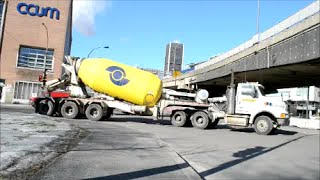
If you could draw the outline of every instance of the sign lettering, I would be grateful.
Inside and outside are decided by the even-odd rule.
[[[47,17],[49,12],[50,18],[51,19],[53,19],[55,14],[55,19],[58,20],[59,20],[60,16],[60,12],[58,9],[49,7],[44,8],[39,6],[40,5],[28,4],[22,2],[18,4],[16,9],[20,14],[25,15],[35,16],[42,17],[44,16]]]

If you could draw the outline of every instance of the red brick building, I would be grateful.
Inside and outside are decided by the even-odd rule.
[[[38,81],[38,77],[46,67],[48,74],[48,79],[60,78],[62,71],[61,65],[65,55],[70,55],[72,36],[72,0],[25,0],[21,1],[15,0],[0,0],[0,54],[1,72],[0,83],[2,93],[1,98],[1,102],[10,103],[15,102],[26,103],[33,93],[37,93],[40,86]]]

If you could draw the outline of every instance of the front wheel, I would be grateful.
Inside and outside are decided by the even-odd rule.
[[[256,133],[262,135],[269,135],[271,132],[273,128],[272,119],[267,116],[260,116],[258,117],[257,117],[254,123],[254,128]]]

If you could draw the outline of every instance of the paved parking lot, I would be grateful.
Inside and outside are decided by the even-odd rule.
[[[254,131],[248,128],[233,128],[221,125],[214,129],[200,130],[190,127],[182,128],[172,127],[168,121],[155,121],[147,117],[117,115],[112,117],[110,121],[100,122],[94,122],[83,119],[71,120],[60,119],[64,122],[72,123],[89,131],[88,136],[81,140],[78,145],[55,160],[33,177],[35,179],[138,179],[265,179],[320,179],[319,130],[309,130],[290,127],[284,127],[275,134],[270,136],[257,135]],[[54,118],[42,117],[50,121]]]
[[[123,126],[145,132],[153,133],[158,138],[162,141],[168,144],[200,174],[204,179],[318,179],[320,169],[319,158],[319,131],[315,130],[309,130],[290,127],[284,127],[275,134],[270,136],[265,136],[257,135],[251,128],[231,128],[220,124],[216,129],[200,130],[192,128],[178,128],[168,125],[151,125],[147,123],[126,122]],[[125,121],[126,118],[116,117],[115,122],[117,119]]]

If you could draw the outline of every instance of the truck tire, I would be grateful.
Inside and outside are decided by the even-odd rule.
[[[272,119],[267,116],[258,116],[255,120],[254,125],[254,129],[257,134],[262,135],[266,135],[270,134],[273,128]]]
[[[209,118],[207,114],[205,112],[201,111],[199,111],[195,112],[192,116],[191,122],[192,122],[193,127],[201,129],[206,129],[208,127],[209,123]]]
[[[48,99],[44,99],[42,100],[38,103],[37,110],[39,113],[40,114],[51,116],[53,116],[54,112],[54,105],[52,101]]]
[[[115,109],[111,108],[108,107],[107,111],[103,118],[105,120],[107,120],[112,116],[113,112],[113,110]]]
[[[85,113],[86,117],[90,120],[97,121],[101,120],[103,116],[103,110],[101,106],[97,104],[90,104],[86,109]]]
[[[171,120],[172,125],[176,126],[177,127],[182,127],[186,125],[187,118],[187,114],[183,111],[177,111],[172,115]]]
[[[61,110],[61,115],[65,118],[69,119],[73,119],[77,117],[79,113],[79,108],[76,103],[69,101],[70,102],[66,102],[62,105]]]
[[[219,121],[219,119],[217,119],[215,120],[209,124],[210,129],[211,128],[214,128],[218,125]]]

